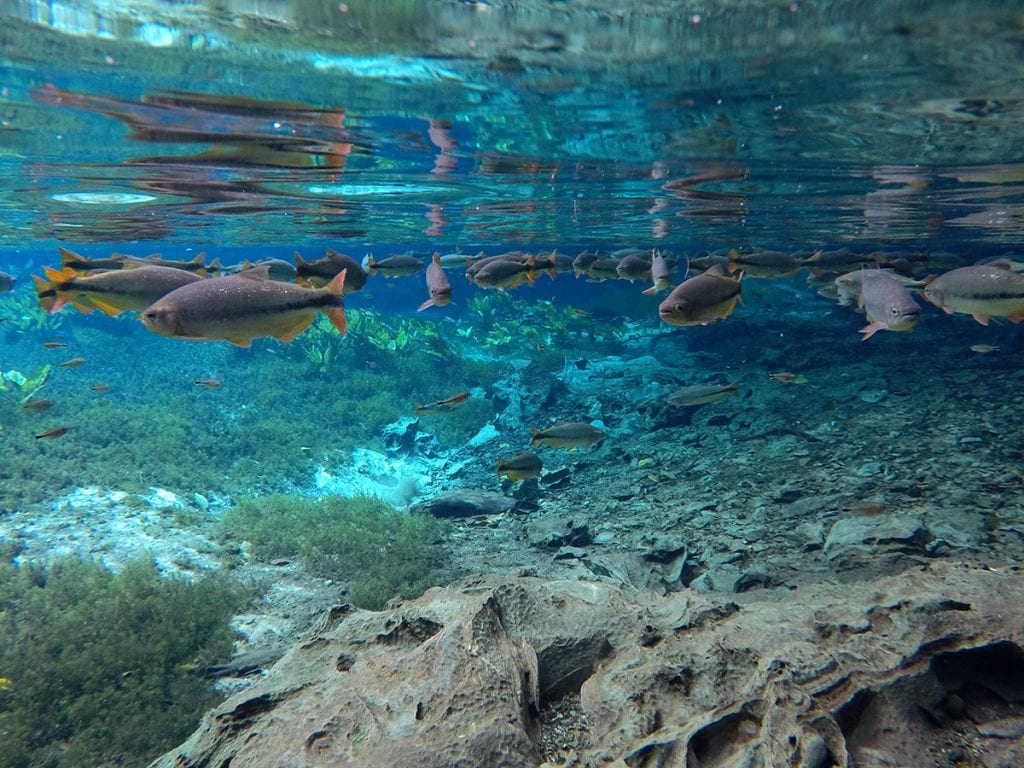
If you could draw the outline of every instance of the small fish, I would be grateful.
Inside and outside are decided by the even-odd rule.
[[[956,312],[969,314],[980,324],[987,325],[991,317],[1006,317],[1016,324],[1024,320],[1024,275],[1013,272],[1004,261],[990,264],[970,266],[951,270],[930,281],[923,291],[926,299],[949,314]]]
[[[290,342],[309,327],[319,312],[323,312],[342,335],[346,328],[343,293],[345,274],[344,270],[323,288],[305,288],[297,285],[269,280],[269,267],[263,266],[233,275],[209,278],[181,287],[161,298],[141,313],[142,324],[151,332],[167,337],[212,341],[223,340],[247,348],[255,338],[272,336],[285,343]]]
[[[69,427],[65,426],[59,426],[33,436],[36,440],[45,439],[56,439],[61,437],[69,431]]]
[[[534,260],[532,256],[524,262],[507,258],[499,258],[489,262],[474,273],[471,279],[479,288],[504,290],[514,288],[525,282],[533,283],[535,281]]]
[[[780,371],[782,372],[769,373],[769,379],[780,383],[789,384],[797,384],[799,385],[808,383],[808,379],[802,374],[797,374],[787,371]]]
[[[304,261],[298,252],[294,253],[296,265],[293,270],[297,282],[301,285],[321,288],[343,270],[346,270],[344,290],[345,295],[361,290],[367,281],[368,274],[355,259],[345,254],[327,248],[325,258],[309,262]]]
[[[69,345],[65,342],[55,341],[48,341],[42,343],[42,348],[49,350],[65,348]]]
[[[62,269],[70,269],[77,272],[85,272],[115,270],[121,269],[127,257],[120,255],[113,255],[109,258],[87,258],[65,248],[57,246],[62,259]]]
[[[426,269],[426,283],[430,298],[419,306],[417,311],[422,311],[432,306],[444,306],[450,303],[452,291],[452,286],[444,271],[439,253],[435,252],[431,262]]]
[[[21,410],[32,413],[41,413],[49,410],[56,404],[54,400],[39,398],[41,399],[33,399],[22,403]]]
[[[83,357],[76,357],[65,361],[59,364],[59,367],[66,368],[76,368],[86,363],[86,359]]]
[[[415,415],[419,416],[423,413],[450,410],[467,400],[471,394],[467,391],[463,391],[445,399],[437,401],[433,403],[415,406]]]
[[[738,272],[736,278],[723,276],[721,267],[713,265],[704,272],[689,279],[677,286],[659,306],[659,315],[663,321],[671,325],[681,326],[706,325],[729,316],[741,296],[742,271]]]
[[[605,433],[601,430],[586,422],[562,422],[543,430],[531,429],[533,447],[537,447],[542,443],[554,448],[564,448],[570,450],[580,447],[589,447],[598,445],[605,439]]]
[[[522,452],[506,460],[499,458],[497,462],[497,470],[499,479],[503,477],[513,482],[519,482],[539,475],[542,469],[542,463],[539,457],[531,452]]]
[[[99,384],[90,387],[90,391],[98,393],[105,393],[110,391],[110,386],[105,384]]]
[[[667,397],[667,402],[675,406],[697,406],[712,403],[722,399],[727,396],[739,397],[739,386],[735,382],[723,385],[711,384],[699,384],[682,387]]]
[[[983,354],[989,354],[998,351],[1001,347],[985,344],[978,344],[970,346],[970,350],[976,353]]]
[[[16,279],[8,273],[0,272],[0,294],[10,292],[15,287]]]
[[[386,278],[407,276],[416,273],[424,268],[424,262],[419,258],[408,253],[393,255],[379,261],[374,260],[372,254],[367,256],[361,266],[372,276],[379,272]]]
[[[222,382],[216,378],[210,378],[206,379],[195,379],[193,384],[210,389],[216,389],[221,388]]]
[[[877,516],[883,514],[886,510],[885,505],[880,502],[870,501],[858,501],[840,507],[841,512],[853,515],[864,516]]]
[[[671,268],[668,259],[659,251],[655,250],[652,257],[651,268],[651,272],[652,286],[641,292],[645,295],[655,295],[661,292],[669,289],[669,277],[671,273]]]
[[[912,331],[921,314],[921,307],[916,303],[902,284],[891,276],[876,270],[866,270],[861,280],[862,288],[858,301],[858,306],[864,307],[869,324],[860,330],[864,342],[879,330],[907,333]]]
[[[729,273],[733,273],[742,268],[747,277],[772,278],[790,276],[800,271],[803,265],[789,253],[758,248],[752,250],[740,251],[733,249],[728,252],[729,263],[726,268]]]

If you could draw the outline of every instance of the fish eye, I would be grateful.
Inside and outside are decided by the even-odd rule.
[[[899,311],[898,307],[893,306],[890,310],[890,312],[893,316],[897,316],[899,315]]]

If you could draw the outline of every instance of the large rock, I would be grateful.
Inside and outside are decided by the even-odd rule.
[[[901,766],[919,768],[958,764],[957,755],[987,755],[985,765],[1024,765],[1024,625],[1017,573],[938,562],[902,574],[855,582],[824,583],[793,589],[764,589],[726,596],[683,591],[663,597],[601,582],[482,579],[435,591],[383,614],[339,608],[252,687],[231,697],[207,716],[186,744],[154,762],[153,768],[272,768],[283,766],[355,766],[399,768],[533,768],[549,757],[549,766],[670,766],[704,768]],[[556,759],[542,714],[572,701],[563,711],[579,711],[577,749]]]

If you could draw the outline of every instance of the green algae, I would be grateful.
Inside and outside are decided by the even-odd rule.
[[[192,583],[179,578],[162,578],[152,562],[136,561],[116,575],[94,563],[71,559],[57,561],[45,570],[29,564],[15,565],[7,559],[0,563],[0,676],[10,679],[9,689],[0,693],[0,764],[14,768],[70,768],[89,765],[142,765],[187,737],[204,711],[221,698],[196,671],[207,665],[223,662],[230,656],[233,636],[228,619],[251,595],[224,576],[210,576]]]
[[[254,556],[262,560],[284,557],[301,557],[304,568],[313,575],[348,582],[352,602],[361,608],[380,609],[394,596],[416,597],[430,587],[445,583],[454,576],[454,568],[444,544],[449,525],[431,516],[399,511],[375,498],[364,496],[349,498],[331,496],[321,499],[284,495],[271,495],[242,501],[224,514],[221,523],[222,532],[232,538],[247,541]]]

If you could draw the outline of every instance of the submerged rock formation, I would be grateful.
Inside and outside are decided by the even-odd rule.
[[[894,575],[724,595],[687,590],[661,596],[603,582],[484,578],[430,591],[421,598],[377,614],[341,605],[253,686],[232,696],[208,715],[188,742],[154,762],[152,768],[343,766],[403,768],[514,768],[530,766],[826,767],[831,766],[1007,766],[1024,764],[1024,606],[1019,602],[1020,569],[997,570],[938,561]]]

